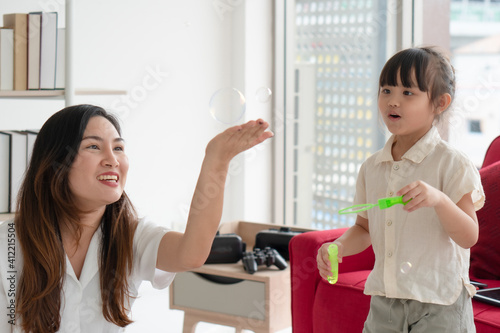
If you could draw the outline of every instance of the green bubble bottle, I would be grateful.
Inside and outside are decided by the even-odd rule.
[[[334,284],[337,282],[338,278],[338,245],[333,243],[329,245],[328,250],[329,258],[331,265],[331,269],[332,275],[327,277],[327,279],[330,284]]]

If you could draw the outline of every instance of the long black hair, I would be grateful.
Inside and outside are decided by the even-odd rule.
[[[60,231],[62,224],[79,240],[81,233],[79,217],[83,212],[75,204],[69,187],[68,174],[77,155],[83,134],[91,117],[104,117],[114,126],[120,135],[121,130],[117,119],[100,107],[91,105],[75,105],[63,109],[53,115],[44,123],[37,136],[27,171],[19,193],[15,219],[16,231],[23,254],[24,264],[19,283],[19,291],[17,295],[17,315],[21,321],[21,326],[25,332],[57,332],[60,327],[60,312],[63,284],[66,267],[64,250]],[[136,212],[124,191],[119,200],[107,206],[100,226],[103,234],[99,260],[101,295],[105,319],[119,326],[124,327],[132,322],[128,316],[129,294],[127,279],[132,269],[133,255],[133,238],[138,221]]]

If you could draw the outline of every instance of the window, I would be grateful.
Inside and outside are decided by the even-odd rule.
[[[450,10],[450,31],[452,60],[457,73],[457,90],[455,102],[454,116],[450,122],[450,143],[462,149],[473,161],[477,167],[481,166],[489,144],[500,132],[500,113],[499,109],[500,101],[500,2],[489,0],[471,3],[469,0],[469,4],[465,1],[452,2]]]
[[[281,17],[284,37],[281,50],[277,42],[276,59],[284,58],[283,73],[279,73],[280,63],[276,64],[276,82],[284,81],[283,93],[277,91],[275,112],[284,125],[283,143],[276,140],[275,154],[284,162],[276,164],[275,174],[276,184],[275,220],[286,224],[323,229],[349,226],[354,223],[355,215],[339,215],[338,210],[352,204],[358,171],[362,162],[374,152],[382,148],[386,138],[385,126],[378,120],[377,99],[378,75],[386,59],[396,51],[414,45],[437,45],[451,50],[453,63],[457,71],[457,93],[454,103],[453,117],[440,124],[443,138],[467,153],[479,167],[489,143],[500,131],[500,113],[495,109],[500,103],[500,3],[490,0],[478,2],[468,0],[431,2],[420,1],[330,0],[326,1],[304,0],[287,1],[277,0],[276,36],[278,37]]]
[[[313,0],[277,1],[276,37],[280,36],[279,27],[281,18],[283,41],[277,43],[276,59],[284,58],[284,64],[276,64],[276,82],[284,81],[283,92],[279,92],[276,85],[276,103],[275,112],[284,125],[282,142],[276,140],[276,153],[283,164],[276,163],[276,185],[275,220],[286,224],[323,229],[349,226],[354,223],[355,215],[339,215],[338,210],[352,204],[359,167],[366,158],[383,146],[386,138],[385,126],[379,121],[376,102],[378,75],[387,57],[396,51],[414,45],[438,45],[442,48],[449,48],[457,76],[457,90],[449,118],[439,125],[443,138],[466,153],[479,168],[489,144],[500,132],[500,1],[487,0],[475,1],[466,0],[433,2],[416,1],[334,0],[323,1]]]
[[[469,119],[469,132],[472,133],[482,133],[481,127],[481,123],[480,120],[475,120],[471,119],[470,121]]]
[[[365,159],[383,146],[385,139],[385,127],[379,122],[377,109],[378,75],[386,59],[388,10],[386,1],[362,0],[334,0],[330,1],[297,0],[284,2],[286,28],[284,33],[286,49],[284,53],[285,64],[284,113],[285,124],[284,147],[283,201],[281,205],[282,217],[286,224],[325,229],[349,226],[354,223],[356,215],[338,215],[338,210],[352,204],[358,170]]]

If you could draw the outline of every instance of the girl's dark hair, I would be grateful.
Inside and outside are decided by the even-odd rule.
[[[38,133],[25,177],[19,192],[15,220],[16,231],[23,255],[24,262],[17,295],[17,314],[23,331],[30,333],[55,332],[60,329],[60,312],[64,277],[66,269],[65,255],[60,231],[62,224],[79,240],[81,233],[79,217],[83,212],[75,204],[69,186],[68,175],[79,149],[83,134],[90,119],[97,116],[103,117],[113,124],[120,135],[121,130],[118,121],[103,109],[92,105],[78,105],[65,108],[51,116],[45,123]],[[124,327],[132,322],[128,316],[129,292],[127,279],[131,272],[133,260],[133,238],[138,221],[136,213],[125,191],[118,201],[107,206],[100,226],[103,234],[99,262],[102,309],[105,319],[119,326]]]
[[[446,93],[450,94],[452,100],[454,99],[456,82],[454,69],[447,57],[433,47],[408,48],[397,53],[388,60],[382,70],[379,80],[379,86],[397,86],[399,72],[399,77],[403,86],[409,88],[417,85],[420,91],[427,92],[433,105],[437,106],[439,97]],[[416,82],[412,82],[412,76],[413,72],[415,75]]]

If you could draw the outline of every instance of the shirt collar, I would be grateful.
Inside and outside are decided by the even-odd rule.
[[[402,159],[406,159],[415,163],[421,163],[425,158],[441,140],[439,133],[436,127],[432,126],[430,130],[415,144],[402,156]],[[392,135],[386,143],[384,147],[379,155],[376,160],[376,164],[384,162],[390,162],[394,161],[392,155],[392,146],[395,139],[395,135]]]
[[[102,235],[101,227],[98,227],[94,233],[88,248],[80,276],[79,281],[66,254],[66,272],[75,282],[80,284],[84,288],[93,278],[98,272],[99,264],[99,249],[101,241]]]

